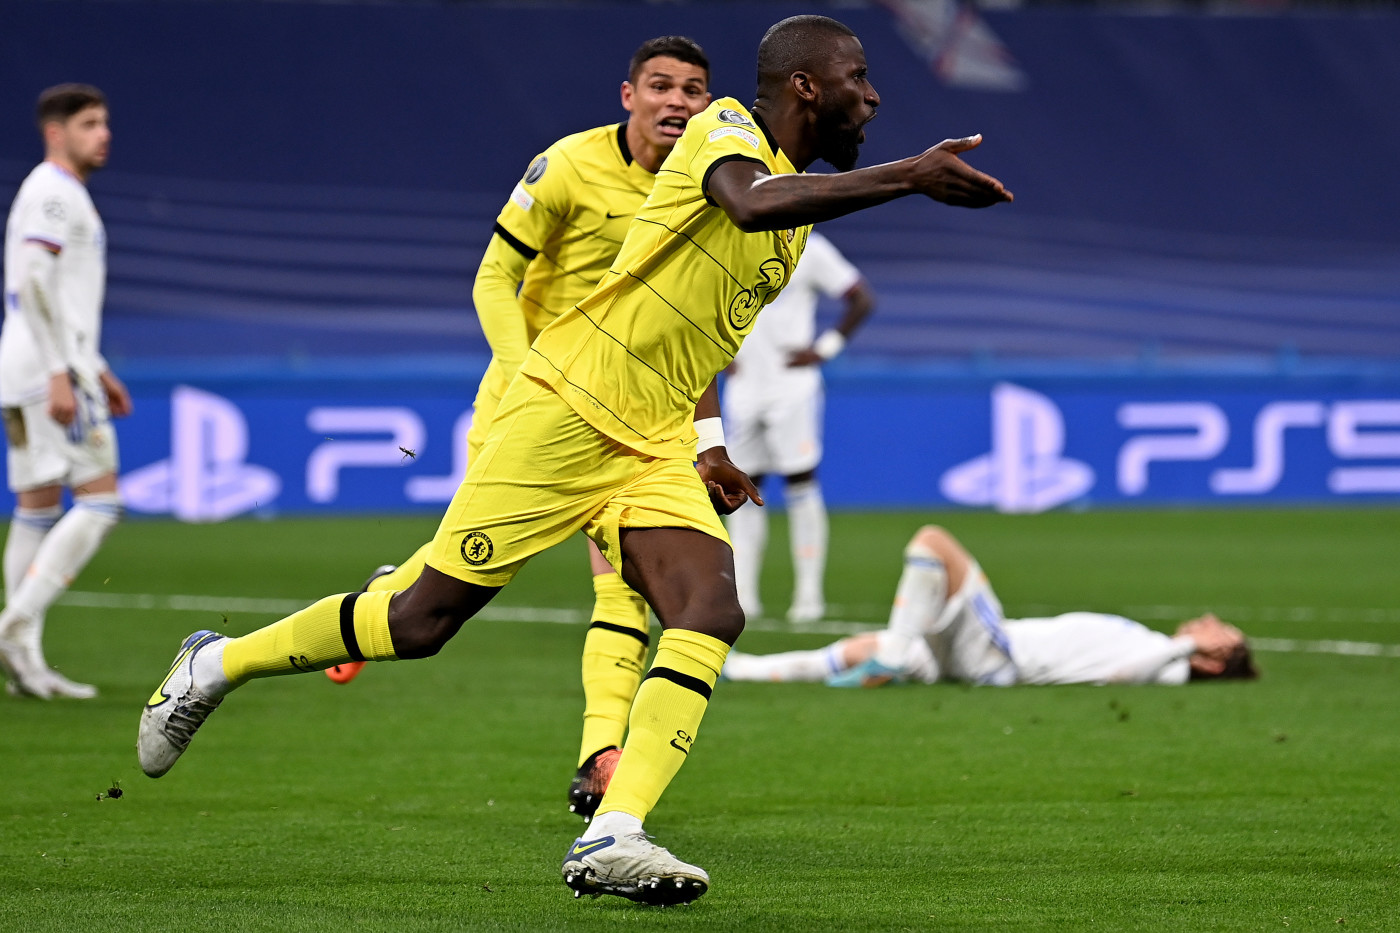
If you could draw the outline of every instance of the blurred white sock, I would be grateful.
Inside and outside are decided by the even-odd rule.
[[[945,567],[932,550],[917,544],[911,544],[905,549],[904,568],[899,581],[886,632],[882,633],[874,659],[888,668],[899,668],[904,664],[910,647],[916,639],[922,638],[937,622],[947,600],[947,575]]]
[[[736,587],[740,604],[747,616],[756,618],[762,615],[762,603],[759,590],[759,581],[768,533],[768,521],[766,509],[749,502],[725,518],[734,551]]]
[[[824,575],[828,543],[828,518],[820,485],[815,479],[799,483],[790,483],[785,490],[790,525],[791,547],[794,569],[794,595],[792,604],[798,615],[812,618],[802,618],[797,621],[809,621],[819,617],[824,610]]]

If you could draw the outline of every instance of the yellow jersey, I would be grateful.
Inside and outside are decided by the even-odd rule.
[[[518,298],[520,311],[525,317],[528,340],[532,340],[548,323],[588,295],[610,267],[620,248],[629,223],[653,187],[655,176],[633,160],[626,141],[626,122],[593,129],[564,137],[534,159],[497,218],[494,231],[529,260]]]
[[[543,330],[533,344],[520,371],[551,386],[596,430],[645,455],[670,458],[694,458],[693,416],[696,402],[710,382],[733,358],[761,308],[782,290],[803,251],[811,226],[756,233],[743,233],[705,193],[710,173],[725,161],[748,160],[765,166],[772,175],[797,172],[758,118],[736,100],[724,97],[693,118],[658,173],[652,192],[635,216],[617,258],[593,292]]]

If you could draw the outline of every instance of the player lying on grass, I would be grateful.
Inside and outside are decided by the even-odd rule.
[[[630,222],[654,186],[656,174],[691,118],[710,104],[708,60],[698,44],[685,37],[662,36],[643,43],[633,55],[620,97],[629,120],[573,134],[554,143],[533,160],[500,213],[476,278],[473,299],[493,356],[477,392],[468,439],[468,463],[475,462],[506,388],[524,360],[529,346],[545,326],[588,295],[613,264]],[[567,794],[570,811],[591,818],[619,758],[632,701],[641,682],[650,641],[648,607],[589,542],[595,601],[581,661],[585,703],[577,771]],[[431,551],[431,541],[398,567],[385,566],[366,585],[368,591],[400,591],[417,580]],[[344,684],[358,675],[365,662],[351,662],[326,669],[332,680]]]
[[[728,365],[764,304],[779,293],[799,259],[811,224],[911,194],[961,206],[986,207],[1012,199],[1003,186],[958,158],[981,139],[949,140],[908,159],[853,171],[864,131],[881,101],[868,79],[863,48],[848,27],[826,17],[798,15],[773,26],[759,44],[757,99],[751,110],[733,98],[720,99],[690,121],[630,226],[619,255],[595,291],[542,330],[501,401],[485,441],[441,523],[423,571],[406,591],[338,594],[239,639],[201,631],[188,637],[142,712],[137,745],[142,770],[153,778],[168,772],[224,696],[256,678],[319,670],[350,660],[393,660],[434,656],[536,554],[584,530],[631,587],[645,597],[664,628],[653,661],[633,701],[623,752],[594,820],[567,852],[560,873],[574,893],[611,894],[655,904],[689,902],[708,890],[709,875],[650,841],[642,824],[688,757],[725,658],[745,625],[734,584],[732,552],[720,517],[759,493],[729,459],[720,431],[716,375]],[[804,174],[818,158],[833,164],[838,174]]]
[[[1001,605],[977,562],[947,530],[926,525],[909,542],[887,629],[845,638],[825,648],[760,656],[730,652],[724,668],[724,678],[738,681],[825,682],[833,686],[872,687],[905,682],[930,683],[949,680],[985,685],[1106,683],[1179,685],[1190,680],[1257,677],[1246,639],[1238,629],[1209,614],[1184,622],[1171,637],[1120,616],[1078,611],[1044,619],[1005,620]]]

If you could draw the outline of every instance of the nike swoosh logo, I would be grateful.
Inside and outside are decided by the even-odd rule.
[[[164,691],[170,679],[182,664],[195,652],[214,637],[218,637],[213,633],[209,633],[187,648],[180,654],[172,665],[166,677],[151,696],[147,703],[148,708],[156,706],[172,698]]]
[[[680,751],[688,757],[688,749],[680,745],[677,740],[673,738],[670,743],[670,745]]]
[[[616,214],[609,212],[605,215],[607,219],[615,219],[619,218],[633,216],[626,213],[618,213]]]
[[[573,846],[570,853],[571,856],[579,856],[611,844],[615,841],[614,837],[608,836],[591,842],[586,845],[580,845],[577,841]]]

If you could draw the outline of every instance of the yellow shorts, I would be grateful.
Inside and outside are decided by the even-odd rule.
[[[487,435],[501,400],[511,380],[511,375],[507,374],[499,362],[493,357],[480,383],[474,400],[472,421],[467,436],[469,465],[476,460]]]
[[[426,560],[430,566],[453,577],[486,586],[505,586],[529,558],[583,529],[615,569],[621,568],[620,533],[621,528],[692,528],[728,543],[729,538],[691,461],[647,457],[597,432],[550,388],[526,376],[513,382],[498,410],[483,445],[442,520]]]

